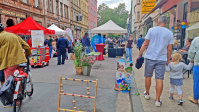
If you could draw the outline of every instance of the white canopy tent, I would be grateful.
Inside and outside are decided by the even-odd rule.
[[[190,31],[191,30],[199,29],[199,22],[195,24],[186,29],[186,30]]]
[[[67,34],[67,32],[61,29],[57,26],[54,24],[52,24],[52,25],[47,28],[47,29],[54,30],[55,30],[55,34],[58,35],[65,34],[63,35]]]
[[[96,28],[92,29],[91,28],[91,33],[95,33],[108,34],[126,34],[127,33],[127,29],[124,29],[117,25],[111,20],[108,21],[108,22]]]
[[[187,33],[185,34],[187,34],[187,38],[192,38],[192,39],[199,36],[199,22],[195,24],[186,29]]]

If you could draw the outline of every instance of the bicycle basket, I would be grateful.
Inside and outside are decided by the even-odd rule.
[[[0,90],[0,99],[4,106],[9,105],[7,104],[12,104],[13,102],[14,87],[14,80],[13,76],[10,75],[5,82]]]

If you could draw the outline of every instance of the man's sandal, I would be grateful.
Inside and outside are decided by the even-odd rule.
[[[189,96],[189,99],[192,103],[197,104],[199,103],[197,102],[196,102],[192,96]]]

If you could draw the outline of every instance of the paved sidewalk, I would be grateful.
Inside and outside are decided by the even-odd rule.
[[[199,105],[194,104],[192,103],[188,100],[188,96],[192,95],[193,93],[193,82],[192,75],[190,75],[190,78],[187,78],[188,75],[186,74],[185,73],[183,82],[184,84],[182,87],[184,98],[183,97],[184,102],[183,106],[181,106],[177,105],[178,98],[176,90],[175,93],[174,98],[175,100],[173,101],[168,98],[169,94],[170,85],[169,80],[169,73],[166,73],[165,76],[163,92],[162,91],[161,99],[163,103],[161,106],[162,107],[155,107],[155,105],[154,103],[156,94],[155,90],[156,84],[154,75],[152,78],[152,82],[150,91],[150,95],[151,99],[149,100],[145,100],[144,97],[143,93],[145,90],[144,66],[140,69],[139,70],[134,67],[135,77],[135,81],[138,91],[140,94],[139,98],[131,93],[131,98],[138,101],[131,101],[134,102],[138,102],[137,105],[135,104],[133,104],[133,106],[134,112],[142,112],[142,110],[146,112],[199,112]],[[133,61],[135,61],[138,53],[138,50],[134,48],[133,51]],[[136,89],[137,88],[132,88],[134,92],[135,94]],[[138,105],[140,102],[139,103],[140,99],[142,105]],[[136,111],[134,110],[139,109]],[[135,107],[136,105],[138,107]]]

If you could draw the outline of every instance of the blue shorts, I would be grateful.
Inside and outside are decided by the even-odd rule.
[[[0,70],[0,82],[5,81],[4,72],[4,70]]]

